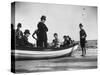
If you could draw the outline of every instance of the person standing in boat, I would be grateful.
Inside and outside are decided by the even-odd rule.
[[[54,38],[52,42],[52,47],[57,48],[59,47],[59,43],[58,34],[56,33],[54,33]]]
[[[35,30],[33,34],[32,33],[32,37],[36,40],[36,46],[39,48],[40,47],[39,42],[39,30],[37,30],[39,29]],[[36,33],[37,39],[35,36]]]
[[[20,23],[18,23],[17,28],[15,31],[15,34],[16,38],[15,36],[16,40],[16,45],[19,46],[20,44],[21,39],[23,36],[23,34],[21,30],[22,24]]]
[[[39,41],[38,39],[39,43],[40,48],[41,47],[45,47],[46,49],[47,45],[47,33],[48,29],[46,25],[45,26],[46,16],[43,15],[41,18],[41,21],[38,23],[37,28],[38,26],[39,36],[38,34]]]
[[[33,47],[33,44],[28,41],[28,38],[30,34],[30,31],[27,29],[26,29],[22,38],[21,42],[20,42],[22,47]]]
[[[80,22],[79,26],[80,30],[80,44],[82,51],[82,55],[80,56],[85,56],[86,54],[86,50],[85,46],[86,40],[87,35],[84,29],[83,30],[83,26]]]

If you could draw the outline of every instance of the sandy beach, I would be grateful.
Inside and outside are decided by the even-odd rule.
[[[65,57],[53,59],[50,59],[46,60],[48,59],[44,60],[46,59],[42,60],[19,60],[21,61],[17,60],[15,62],[15,69],[16,73],[22,73],[37,72],[52,71],[62,71],[66,70],[66,71],[70,70],[74,70],[89,69],[96,69],[97,67],[97,49],[95,49],[89,48],[88,50],[87,48],[87,53],[85,57],[79,56],[81,55],[81,51],[80,50],[76,50],[75,53],[74,51],[71,57]]]

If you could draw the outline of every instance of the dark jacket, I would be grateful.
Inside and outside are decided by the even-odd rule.
[[[81,29],[80,32],[80,43],[85,43],[86,41],[87,34],[86,33],[84,29]]]
[[[32,45],[29,41],[28,43],[28,38],[24,35],[21,40],[20,44],[22,45],[20,46],[27,47],[31,47]]]
[[[38,34],[39,38],[38,36],[39,40],[43,41],[46,40],[47,40],[47,33],[45,33],[49,30],[48,29],[44,23],[40,22],[39,22],[37,26],[39,31],[39,36]]]
[[[63,47],[66,47],[70,45],[70,41],[68,40],[64,40],[63,45]]]

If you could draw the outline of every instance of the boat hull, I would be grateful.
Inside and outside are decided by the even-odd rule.
[[[54,50],[51,51],[50,49],[45,49],[45,51],[39,51],[33,50],[35,51],[23,50],[25,51],[21,50],[14,50],[16,51],[12,52],[13,54],[11,55],[15,56],[15,59],[43,59],[56,58],[64,56],[70,56],[74,50],[75,51],[77,49],[78,45],[73,46],[68,48],[65,48],[60,50],[56,50],[52,51]]]

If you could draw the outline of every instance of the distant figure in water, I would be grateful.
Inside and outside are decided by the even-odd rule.
[[[22,38],[21,42],[21,46],[24,47],[33,47],[33,44],[28,41],[28,38],[30,34],[30,31],[26,29]]]
[[[80,30],[80,44],[82,51],[82,55],[80,56],[85,56],[86,54],[86,50],[85,46],[86,40],[87,35],[84,29],[83,30],[83,26],[80,22],[79,26]]]
[[[64,41],[62,45],[60,46],[63,47],[68,47],[70,45],[70,41],[69,36],[64,35],[63,37]]]
[[[39,29],[35,30],[33,34],[32,33],[32,37],[36,40],[36,46],[39,48],[40,47],[39,42],[39,30],[37,30]],[[37,38],[35,36],[36,34]]]
[[[52,42],[52,47],[56,48],[59,47],[59,43],[58,34],[56,33],[54,33],[54,38]]]
[[[20,23],[18,23],[17,28],[15,32],[16,44],[18,47],[20,44],[21,40],[23,36],[23,34],[21,30],[22,24]]]
[[[38,36],[39,40],[38,38],[39,43],[39,47],[45,47],[46,49],[47,45],[47,33],[48,29],[45,24],[46,18],[47,17],[43,15],[41,18],[41,20],[38,24],[37,26],[38,28],[39,33]]]

